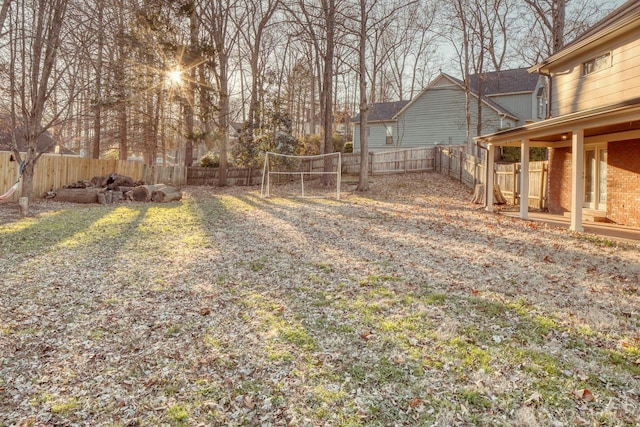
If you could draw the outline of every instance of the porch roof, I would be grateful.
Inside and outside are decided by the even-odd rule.
[[[477,144],[483,145],[506,146],[519,146],[522,140],[526,139],[530,141],[531,146],[556,147],[570,145],[573,129],[584,129],[585,143],[610,141],[613,135],[618,140],[640,138],[640,96],[618,103],[564,115],[528,124],[519,127],[473,138]]]

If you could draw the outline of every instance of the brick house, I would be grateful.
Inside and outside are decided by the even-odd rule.
[[[582,231],[582,218],[600,219],[634,227],[640,227],[640,1],[629,0],[550,58],[530,68],[529,72],[548,76],[550,115],[547,119],[508,130],[475,138],[478,144],[488,149],[488,170],[493,170],[492,154],[498,147],[517,146],[521,148],[522,160],[521,194],[528,194],[528,155],[530,147],[549,147],[549,212],[559,214],[570,213],[572,230]],[[521,203],[520,217],[527,218],[527,203]],[[493,210],[493,200],[488,198],[487,210]],[[492,194],[492,180],[488,180],[488,194]]]

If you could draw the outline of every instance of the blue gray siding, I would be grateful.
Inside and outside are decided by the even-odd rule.
[[[537,117],[537,110],[536,97],[531,93],[521,93],[517,94],[509,94],[493,96],[489,98],[519,118],[518,126],[524,125],[527,120],[539,120]]]
[[[424,92],[405,110],[398,116],[397,129],[398,127],[399,148],[422,147],[432,145],[461,145],[466,143],[465,106],[465,95],[461,87],[453,85],[440,85],[430,88]],[[482,110],[483,128],[483,133],[495,132],[501,125],[500,117],[495,110],[483,104]],[[472,121],[471,136],[475,136],[477,119],[477,99],[472,97],[471,106]],[[507,126],[507,121],[503,121],[503,126]],[[510,122],[511,128],[515,123]]]
[[[369,133],[367,142],[368,146],[368,151],[378,151],[392,149],[396,148],[397,140],[396,124],[393,120],[386,122],[372,122],[368,123]],[[360,128],[359,123],[355,123],[353,135],[354,151],[360,151]],[[386,126],[392,126],[394,135],[394,144],[386,144]]]

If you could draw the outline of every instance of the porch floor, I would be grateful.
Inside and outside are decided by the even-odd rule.
[[[614,240],[632,244],[640,244],[640,228],[627,227],[616,224],[599,222],[583,221],[584,232],[595,234]],[[542,222],[559,227],[565,228],[569,228],[571,219],[562,215],[538,212],[528,212],[529,220],[533,221]],[[519,218],[519,212],[501,212],[500,214],[511,217]]]

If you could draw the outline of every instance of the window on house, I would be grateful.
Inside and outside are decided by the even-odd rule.
[[[540,87],[537,92],[537,115],[538,119],[542,119],[546,118],[547,114],[547,102],[545,93],[545,89],[544,87]]]
[[[391,126],[386,126],[386,144],[393,144],[393,127]]]
[[[609,52],[599,56],[583,63],[582,72],[583,70],[583,75],[587,75],[601,70],[607,68],[611,66],[611,55]]]

